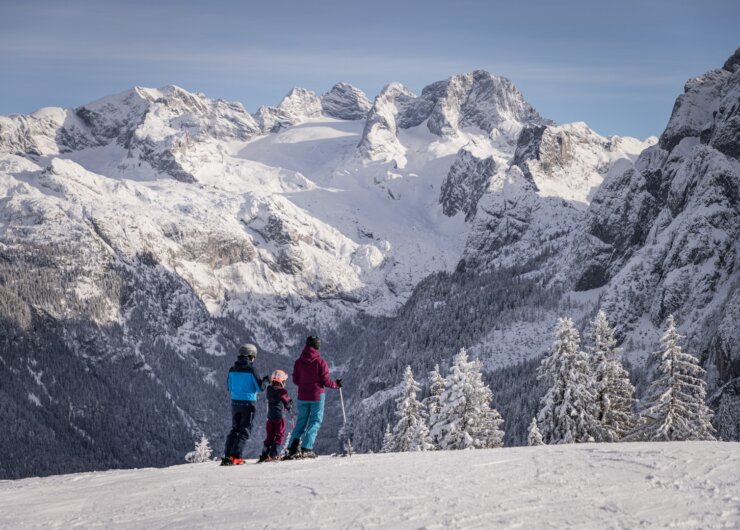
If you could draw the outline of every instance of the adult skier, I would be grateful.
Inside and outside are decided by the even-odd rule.
[[[292,377],[293,383],[298,387],[297,404],[297,422],[291,435],[292,439],[285,459],[300,458],[314,458],[318,455],[312,450],[323,419],[325,394],[324,388],[338,389],[342,387],[342,379],[332,380],[329,376],[329,369],[327,364],[320,354],[320,339],[315,336],[309,336],[301,354],[295,362]]]
[[[263,391],[269,378],[259,376],[254,366],[257,354],[257,347],[252,344],[246,344],[240,347],[237,360],[229,371],[227,383],[231,397],[232,427],[227,437],[224,456],[220,465],[239,465],[245,462],[242,456],[245,445],[250,436],[252,424],[256,410],[255,405],[257,393]]]

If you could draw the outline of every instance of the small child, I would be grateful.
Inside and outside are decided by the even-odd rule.
[[[292,406],[292,401],[287,391],[284,387],[286,381],[288,377],[287,373],[281,370],[275,370],[270,377],[271,384],[266,391],[266,396],[268,404],[268,411],[266,429],[267,436],[264,442],[264,448],[258,462],[273,461],[278,459],[280,446],[283,444],[285,435],[285,413],[291,410]]]

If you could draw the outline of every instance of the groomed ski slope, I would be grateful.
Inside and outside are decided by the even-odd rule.
[[[596,444],[468,451],[368,455],[223,468],[214,463],[182,465],[169,468],[101,472],[0,482],[0,528],[120,527],[125,528],[427,528],[457,527],[472,528],[659,528],[740,528],[740,444],[715,442]]]

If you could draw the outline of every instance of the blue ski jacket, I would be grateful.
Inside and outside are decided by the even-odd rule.
[[[245,357],[239,357],[233,366],[230,368],[227,382],[232,401],[240,402],[249,401],[256,401],[257,397],[257,393],[263,391],[267,381],[261,378],[252,364]]]

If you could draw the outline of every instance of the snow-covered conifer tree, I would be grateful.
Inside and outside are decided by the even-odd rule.
[[[205,435],[202,435],[201,439],[195,445],[194,451],[187,453],[185,457],[185,461],[192,463],[199,463],[208,462],[211,460],[212,450],[209,441]]]
[[[648,407],[641,413],[638,425],[631,439],[655,441],[714,440],[714,429],[711,423],[712,412],[705,403],[706,393],[705,372],[699,365],[695,357],[682,351],[678,342],[682,338],[677,332],[674,317],[669,314],[666,331],[662,337],[660,350],[654,353],[657,365],[656,372],[657,379],[651,385]]]
[[[437,364],[432,371],[429,372],[429,395],[424,401],[424,405],[427,411],[429,422],[429,430],[432,431],[434,426],[434,421],[439,417],[440,407],[440,398],[445,388],[445,381],[439,370],[439,365]],[[432,444],[437,448],[439,447],[438,441],[432,435],[430,438]]]
[[[587,356],[580,348],[580,335],[569,318],[560,318],[556,327],[555,338],[550,355],[543,360],[538,371],[538,378],[546,381],[551,386],[541,400],[541,407],[537,419],[544,441],[549,444],[588,442],[600,438],[601,428],[596,417],[597,411],[594,389],[594,382]]]
[[[445,388],[445,382],[439,370],[439,366],[437,363],[433,370],[429,372],[429,395],[425,401],[425,405],[429,414],[434,414],[439,412],[439,399]]]
[[[528,446],[537,446],[544,445],[543,439],[541,434],[537,426],[536,419],[533,417],[528,429]]]
[[[387,423],[385,431],[381,448],[381,453],[388,453],[393,452],[393,436],[392,432],[390,428],[390,423]]]
[[[502,447],[504,433],[499,427],[504,422],[497,410],[491,408],[492,392],[483,382],[481,372],[481,365],[479,361],[469,361],[464,347],[454,358],[450,373],[445,379],[445,389],[440,396],[440,409],[433,419],[434,427],[431,435],[438,441],[440,449],[457,449]]]
[[[614,334],[614,329],[609,325],[606,314],[600,310],[592,324],[590,335],[592,343],[589,349],[589,360],[595,383],[594,389],[597,407],[597,417],[603,429],[597,441],[603,441],[614,442],[619,440],[634,427],[634,415],[632,410],[634,403],[634,388],[629,379],[629,375],[622,365]]]
[[[420,389],[418,383],[414,380],[411,367],[407,366],[405,372],[402,393],[396,400],[397,406],[396,412],[397,422],[393,430],[392,439],[388,446],[389,452],[396,452],[419,451],[434,449],[429,440],[429,433],[426,421],[426,416],[421,403],[415,398]]]

